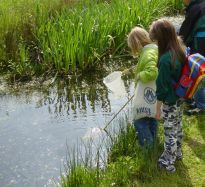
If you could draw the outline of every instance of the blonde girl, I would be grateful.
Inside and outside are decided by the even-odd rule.
[[[130,48],[134,57],[139,55],[139,59],[135,70],[135,75],[136,85],[139,79],[142,83],[148,83],[146,82],[152,81],[156,79],[158,70],[157,69],[156,63],[157,63],[158,52],[157,45],[153,44],[149,37],[149,33],[144,29],[139,27],[134,27],[131,31],[128,36],[128,45]],[[136,130],[138,134],[138,138],[140,146],[153,146],[157,131],[157,123],[156,119],[148,117],[143,117],[145,118],[138,119],[133,121]]]

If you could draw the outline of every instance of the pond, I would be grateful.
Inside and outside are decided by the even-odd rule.
[[[83,137],[87,136],[92,128],[103,127],[112,117],[126,102],[133,92],[133,85],[132,81],[124,81],[126,94],[117,97],[113,92],[108,91],[107,87],[103,83],[103,79],[95,76],[90,76],[89,78],[83,79],[72,79],[65,81],[61,80],[56,82],[50,86],[45,85],[33,86],[20,86],[0,95],[0,104],[1,102],[0,112],[0,185],[6,187],[31,187],[52,186],[52,181],[57,180],[66,161],[67,149],[78,143]]]

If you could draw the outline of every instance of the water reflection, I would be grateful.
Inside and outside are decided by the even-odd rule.
[[[36,103],[37,107],[41,107],[45,105],[48,107],[48,111],[50,114],[63,115],[68,114],[66,115],[75,114],[83,114],[89,112],[96,113],[96,106],[100,107],[102,111],[106,113],[111,111],[110,100],[108,96],[109,95],[109,91],[102,81],[103,77],[97,78],[95,76],[87,77],[87,79],[83,78],[73,78],[69,80],[65,81],[61,80],[56,81],[55,86],[43,91],[43,97]],[[126,89],[129,95],[130,85],[132,81],[128,80],[124,81]]]
[[[71,147],[77,142],[79,138],[85,137],[98,133],[98,127],[103,127],[113,114],[127,101],[127,97],[131,94],[130,87],[132,81],[125,81],[125,87],[128,92],[126,98],[115,99],[102,82],[103,74],[92,75],[84,77],[75,77],[65,80],[58,80],[51,86],[38,84],[17,86],[14,88],[1,89],[0,100],[1,104],[0,111],[0,186],[21,187],[26,187],[53,186],[48,182],[53,176],[55,180],[60,173],[60,169],[65,161],[67,146]],[[91,129],[91,133],[87,132]]]
[[[85,80],[77,80],[73,81],[73,79],[71,83],[71,81],[66,82],[62,81],[58,81],[55,86],[49,89],[48,90],[46,94],[44,91],[44,97],[39,100],[37,104],[37,107],[41,107],[44,105],[48,106],[48,112],[54,114],[58,115],[62,115],[66,114],[68,115],[72,114],[85,113],[88,109],[89,108],[92,112],[96,112],[96,105],[100,106],[101,109],[105,112],[109,112],[111,111],[110,102],[108,98],[108,92],[105,86],[101,81],[97,82],[89,82]]]

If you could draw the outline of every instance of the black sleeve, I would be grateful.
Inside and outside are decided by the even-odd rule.
[[[197,21],[200,16],[200,7],[197,5],[196,5],[191,8],[191,9],[186,12],[186,16],[184,21],[183,22],[179,32],[179,35],[183,37],[182,38],[186,45],[186,40],[187,40],[191,33],[193,28]]]

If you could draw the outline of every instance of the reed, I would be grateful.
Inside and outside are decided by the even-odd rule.
[[[77,69],[86,69],[103,63],[103,58],[124,54],[126,45],[126,35],[133,26],[140,25],[147,28],[151,21],[167,13],[177,5],[175,0],[153,0],[149,1],[145,0],[138,1],[134,0],[122,1],[124,0],[102,1],[97,0],[93,1],[88,0],[84,1],[62,0],[42,0],[29,1],[23,0],[2,0],[0,7],[0,25],[1,29],[0,36],[0,45],[1,69],[8,70],[12,73],[22,75],[31,70],[35,73],[40,73],[52,70],[57,71],[61,74],[66,74]],[[25,71],[20,68],[15,72],[13,67],[17,67],[24,63],[24,67],[32,67]],[[22,61],[22,45],[26,53],[26,61]]]
[[[43,57],[44,61],[49,67],[51,62],[58,71],[63,70],[66,74],[70,69],[75,70],[77,67],[83,69],[92,66],[97,62],[98,62],[105,56],[111,56],[120,52],[126,45],[126,35],[134,25],[140,25],[147,28],[152,20],[165,14],[170,7],[170,1],[161,0],[163,1],[154,0],[150,1],[145,0],[139,1],[134,0],[124,1],[115,0],[108,3],[109,2],[96,3],[97,1],[91,3],[88,1],[81,3],[73,9],[65,9],[54,19],[49,20],[42,24],[36,35],[39,40],[40,47],[43,52]]]

